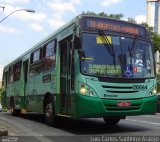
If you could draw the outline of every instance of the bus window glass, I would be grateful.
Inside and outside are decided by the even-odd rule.
[[[54,68],[56,58],[55,60],[55,57],[54,48],[56,48],[55,45],[55,40],[54,40],[50,42],[45,46],[44,45],[43,52],[44,58],[42,62],[42,70],[45,71],[49,70]]]
[[[11,83],[13,82],[13,77],[14,73],[13,75],[14,71],[14,66],[11,66],[9,69],[9,78],[8,82]]]
[[[55,41],[53,41],[49,43],[45,46],[45,53],[46,51],[45,56],[46,57],[48,57],[54,55],[54,49]]]
[[[41,71],[41,62],[36,62],[38,63],[31,64],[30,67],[30,76],[33,76],[40,73]]]
[[[40,73],[41,71],[41,69],[42,65],[40,64],[42,64],[40,58],[41,60],[41,56],[42,50],[41,48],[37,50],[31,54],[31,56],[30,61],[31,59],[30,64],[31,62],[30,67],[30,76],[33,76]]]
[[[13,80],[16,81],[20,80],[20,76],[21,68],[21,61],[17,63],[14,65],[14,75]]]
[[[109,77],[122,78],[142,78],[153,77],[155,76],[154,63],[151,47],[150,42],[137,39],[133,38],[129,38],[117,36],[112,36],[106,35],[106,39],[98,34],[88,34],[84,33],[82,36],[82,48],[84,52],[84,56],[79,58],[81,58],[81,69],[82,73],[90,75],[99,76]]]
[[[40,49],[39,49],[33,53],[33,62],[35,62],[39,60],[40,60]]]

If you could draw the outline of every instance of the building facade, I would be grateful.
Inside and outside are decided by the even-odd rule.
[[[146,20],[148,25],[154,28],[154,31],[160,34],[160,0],[147,0],[147,13]]]
[[[155,33],[156,31],[159,35],[160,33],[160,0],[147,0],[147,9],[146,20],[147,24],[151,27],[153,27]],[[158,50],[155,54],[156,68],[157,74],[160,70],[160,54]]]

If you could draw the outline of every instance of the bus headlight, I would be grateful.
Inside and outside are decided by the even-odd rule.
[[[153,91],[153,94],[157,94],[157,90],[155,88]]]
[[[149,94],[150,96],[157,95],[157,90],[156,86],[152,88]]]
[[[80,83],[79,86],[80,94],[83,95],[94,97],[97,97],[96,93],[93,88],[83,83]]]
[[[81,88],[80,91],[81,94],[85,95],[86,93],[86,89],[85,88]]]

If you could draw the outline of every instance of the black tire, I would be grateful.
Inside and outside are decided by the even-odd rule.
[[[55,115],[55,110],[53,102],[51,97],[48,97],[45,101],[44,112],[45,110],[44,114],[45,112],[45,120],[47,125],[50,126],[57,126],[57,117]]]
[[[103,117],[104,120],[107,125],[113,126],[117,124],[118,122],[119,124],[120,119],[116,118],[118,119],[114,118],[115,119],[111,118]]]
[[[21,111],[17,109],[15,109],[15,104],[14,99],[15,98],[11,97],[10,102],[10,111],[13,116],[19,116]]]

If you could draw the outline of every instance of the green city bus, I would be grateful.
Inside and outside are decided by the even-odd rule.
[[[67,23],[62,27],[46,38],[38,43],[15,60],[4,67],[3,76],[3,91],[4,89],[2,100],[8,109],[15,115],[22,112],[36,112],[44,114],[47,125],[55,125],[59,117],[83,118],[98,117],[103,117],[105,123],[113,125],[118,123],[120,119],[124,119],[128,116],[134,115],[155,114],[156,112],[156,101],[157,97],[156,88],[156,73],[155,68],[154,53],[149,34],[145,27],[135,24],[123,21],[97,16],[79,15]]]

